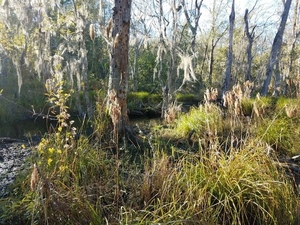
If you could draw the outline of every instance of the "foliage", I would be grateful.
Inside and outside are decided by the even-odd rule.
[[[295,118],[299,116],[298,110],[299,106],[299,99],[294,99],[281,97],[277,99],[276,106],[276,112],[280,114],[283,116],[290,118]]]
[[[4,221],[14,221],[15,223],[34,224],[38,224],[42,221],[47,224],[58,224],[62,221],[67,224],[74,224],[78,223],[83,224],[89,223],[98,224],[103,223],[104,219],[98,216],[105,209],[101,207],[101,202],[94,195],[100,186],[106,185],[101,181],[109,183],[114,181],[113,176],[107,176],[107,173],[114,172],[114,164],[106,157],[106,153],[91,144],[88,137],[81,135],[77,129],[73,125],[74,121],[70,120],[67,103],[70,94],[63,91],[63,81],[54,80],[55,85],[52,89],[48,87],[47,97],[50,105],[48,118],[57,121],[57,125],[50,127],[47,135],[43,137],[36,148],[33,148],[34,156],[32,160],[36,165],[38,169],[38,176],[35,178],[31,177],[31,190],[29,190],[28,176],[25,180],[25,185],[18,189],[18,197],[13,204],[6,206],[11,209],[6,211]],[[103,126],[108,126],[104,116],[106,112],[100,112],[104,107],[98,106],[97,111],[94,128],[96,130],[97,137],[102,138],[103,132],[108,129]]]
[[[7,75],[0,74],[1,84],[0,90],[1,103],[0,114],[1,121],[7,121],[6,114],[11,112],[17,117],[21,108],[44,108],[44,82],[53,80],[55,85],[48,90],[47,99],[48,112],[44,117],[55,122],[50,125],[48,132],[32,150],[34,154],[30,161],[34,165],[32,175],[27,171],[20,175],[19,180],[11,188],[11,196],[0,201],[0,221],[9,224],[129,224],[292,224],[296,199],[292,184],[280,166],[277,156],[299,154],[299,100],[293,99],[257,97],[253,99],[239,99],[225,109],[209,102],[199,107],[193,107],[187,114],[179,113],[177,105],[171,103],[167,118],[158,132],[138,133],[144,142],[133,143],[124,138],[123,143],[115,143],[111,137],[112,124],[107,114],[105,101],[107,77],[109,73],[110,58],[106,46],[111,45],[109,38],[102,34],[107,18],[96,23],[100,14],[109,17],[111,6],[105,1],[103,13],[94,0],[84,1],[62,1],[60,6],[53,1],[31,1],[31,4],[4,1],[0,27],[0,42],[1,60],[7,57],[9,62],[5,67]],[[195,51],[189,48],[191,36],[182,20],[174,21],[177,27],[170,32],[171,26],[162,27],[170,23],[162,18],[172,18],[171,14],[153,15],[157,10],[151,8],[144,11],[136,26],[144,27],[136,33],[145,43],[145,47],[131,45],[131,73],[129,89],[136,91],[128,95],[129,108],[156,106],[161,102],[161,88],[173,80],[175,85],[181,85],[182,76],[176,77],[176,69],[179,63],[178,52],[193,56],[197,78],[204,87],[211,82],[206,78],[212,61],[212,82],[216,88],[220,88],[227,50],[223,36],[227,25],[214,16],[224,15],[212,8],[212,21],[216,22],[208,32],[205,27],[195,42]],[[268,34],[266,27],[254,25],[255,33],[262,34],[254,38],[252,73],[258,89],[261,83],[263,68],[267,61],[269,49],[265,41]],[[243,79],[246,61],[244,55],[245,46],[236,46],[244,43],[241,24],[237,24],[234,63],[232,73],[235,82]],[[76,107],[80,115],[85,114],[78,109],[83,108],[95,110],[88,122],[84,119],[81,129],[76,128],[70,114],[71,106]],[[196,94],[203,91],[195,87],[192,93],[176,95],[176,101],[198,101]],[[296,69],[285,72],[292,64],[289,59],[281,60],[280,74],[289,74],[294,78]],[[23,80],[16,79],[12,61],[21,64]],[[94,23],[99,29],[94,40],[88,38],[88,26]],[[148,15],[154,21],[148,24],[161,24],[161,34],[147,25]],[[133,156],[132,148],[139,144],[143,152]],[[23,86],[20,97],[16,95],[17,84]],[[289,88],[293,85],[297,91],[298,79],[292,79]],[[51,77],[59,71],[60,78]],[[65,86],[76,91],[65,91]],[[290,49],[289,43],[282,48]],[[92,104],[88,105],[88,99],[92,99]],[[257,14],[254,6],[253,15]],[[145,40],[151,36],[151,41]]]
[[[214,136],[218,132],[222,131],[222,115],[220,109],[216,105],[212,104],[208,104],[197,108],[191,108],[189,112],[185,114],[178,118],[176,122],[175,131],[181,136],[186,136],[192,132],[195,138],[201,138],[205,139],[208,136]]]
[[[109,138],[109,133],[106,131],[109,130],[107,129],[112,130],[110,117],[109,116],[106,109],[105,98],[105,94],[107,94],[100,91],[98,93],[96,106],[95,113],[95,114],[92,121],[91,120],[91,124],[94,134],[94,135],[97,139],[98,143],[100,144]]]
[[[147,101],[150,95],[148,92],[132,92],[128,94],[128,100],[140,99],[138,100],[142,101]]]
[[[131,46],[130,59],[130,61],[132,61],[136,60],[136,70],[133,77],[130,77],[130,90],[132,90],[136,92],[143,92],[160,93],[161,91],[161,86],[158,79],[154,79],[153,76],[153,72],[155,65],[155,53],[150,49],[152,48],[143,48],[139,50],[138,55],[133,55],[134,47],[136,46]],[[134,62],[130,62],[133,67]],[[137,59],[134,58],[137,57]]]
[[[241,103],[241,104],[243,115],[248,116],[252,116],[253,110],[253,104],[255,100],[251,99],[243,99]]]
[[[300,119],[299,121],[298,109],[299,101],[296,99],[287,99],[282,97],[277,99],[268,99],[270,100],[263,99],[265,103],[256,100],[255,102],[258,102],[260,111],[265,119],[260,122],[255,130],[256,135],[266,142],[270,146],[275,149],[278,153],[290,155],[297,154],[299,153],[297,133],[298,135],[300,131],[299,128]],[[270,113],[272,109],[273,113]]]

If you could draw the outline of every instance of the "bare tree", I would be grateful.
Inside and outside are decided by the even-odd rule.
[[[272,76],[274,68],[274,67],[279,59],[282,43],[284,30],[285,30],[286,23],[288,16],[291,4],[291,0],[286,0],[284,7],[283,13],[282,13],[280,25],[274,39],[270,55],[269,60],[266,67],[266,78],[263,85],[261,93],[262,97],[267,95]]]
[[[222,87],[222,91],[223,93],[227,91],[230,87],[231,83],[231,78],[232,74],[231,73],[233,58],[233,36],[235,17],[235,0],[232,0],[231,15],[230,13],[229,20],[230,25],[229,28],[229,42],[228,47],[226,64],[225,79]]]
[[[222,38],[228,29],[226,25],[224,30],[223,28],[225,23],[223,12],[224,10],[223,1],[221,1],[213,0],[211,8],[208,7],[211,17],[209,23],[209,27],[208,36],[205,42],[205,49],[202,63],[201,68],[201,77],[204,71],[205,61],[208,60],[208,82],[209,86],[212,86],[213,80],[213,74],[215,58],[215,52],[217,45]]]
[[[249,17],[248,19],[249,12],[247,8],[245,11],[244,19],[245,25],[245,32],[248,40],[247,51],[247,68],[245,76],[245,81],[250,80],[251,80],[251,76],[252,62],[252,48],[254,40],[255,34],[254,29],[255,31],[256,26],[253,26],[253,27],[250,32],[249,23]]]
[[[196,37],[199,24],[199,21],[201,14],[200,10],[203,2],[203,0],[195,0],[194,10],[193,15],[194,13],[194,24],[192,24],[192,20],[191,15],[189,15],[185,2],[185,0],[181,0],[181,5],[183,6],[184,10],[184,14],[187,21],[188,26],[190,29],[192,33],[191,48],[192,51],[194,52],[195,49]],[[180,6],[175,9],[178,11],[179,11],[181,6]]]
[[[109,113],[112,119],[114,127],[114,137],[117,138],[117,135],[121,132],[125,132],[128,126],[129,122],[127,111],[127,100],[128,78],[128,63],[129,41],[131,9],[131,0],[115,0],[115,5],[113,9],[112,26],[112,40],[110,56],[110,71],[108,93],[108,97]]]

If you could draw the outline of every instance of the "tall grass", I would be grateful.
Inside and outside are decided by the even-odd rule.
[[[222,113],[219,107],[213,104],[208,104],[205,106],[201,106],[197,108],[192,108],[188,113],[184,114],[177,119],[176,124],[175,131],[181,136],[186,136],[192,132],[194,133],[195,138],[202,138],[208,135],[214,134],[218,131],[222,131]]]
[[[245,119],[243,114],[234,113],[234,109],[228,114],[212,103],[192,109],[187,114],[179,114],[172,126],[161,126],[144,138],[149,143],[134,156],[126,139],[116,147],[116,143],[111,144],[111,122],[107,116],[105,106],[99,98],[93,123],[93,131],[92,136],[79,135],[81,129],[76,129],[68,113],[67,99],[71,96],[58,87],[54,93],[49,93],[48,97],[52,106],[50,110],[59,123],[33,149],[32,165],[36,162],[36,167],[12,187],[12,195],[0,202],[0,220],[8,224],[199,224],[203,225],[228,224],[294,224],[296,214],[297,196],[292,181],[278,163],[278,152],[271,140],[280,145],[280,138],[290,142],[296,150],[296,142],[291,141],[288,130],[285,130],[286,137],[279,128],[283,129],[287,120],[290,128],[296,131],[299,124],[297,119],[279,115],[269,118],[267,113],[260,115],[258,120],[252,120],[253,110],[249,120]],[[269,105],[263,100],[256,99],[259,103],[257,109],[269,110]],[[238,144],[225,147],[226,138],[233,139],[234,134]],[[176,146],[174,139],[189,139],[186,145]],[[161,144],[161,136],[166,132],[169,138],[166,145]],[[188,151],[190,143],[200,143],[195,151]],[[247,104],[248,109],[254,110],[253,105]],[[166,151],[167,145],[171,146],[171,152]],[[116,154],[117,147],[121,150]],[[276,134],[273,140],[271,134]]]
[[[142,194],[145,200],[145,209],[138,211],[130,211],[131,221],[135,221],[135,224],[292,224],[294,219],[294,209],[296,202],[293,187],[283,174],[274,161],[275,159],[267,155],[264,147],[252,146],[233,152],[229,156],[223,153],[214,164],[211,159],[195,154],[184,155],[175,162],[165,155],[158,159],[154,160],[152,169],[145,173],[144,180],[142,187]],[[128,223],[128,210],[126,219]]]

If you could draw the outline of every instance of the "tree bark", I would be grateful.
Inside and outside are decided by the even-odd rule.
[[[274,97],[278,97],[280,92],[281,77],[280,73],[280,69],[279,60],[277,60],[276,62],[275,69],[276,67],[275,72],[275,86],[272,96]]]
[[[233,36],[235,17],[235,0],[232,1],[231,13],[229,17],[230,26],[229,29],[229,42],[227,56],[226,64],[225,79],[222,87],[222,91],[223,93],[227,91],[230,87],[231,83],[231,78],[232,74],[231,73],[233,58]]]
[[[246,9],[245,12],[244,18],[245,26],[245,30],[248,41],[247,50],[247,68],[245,76],[245,81],[250,80],[251,80],[251,76],[252,60],[252,49],[254,38],[255,33],[254,32],[256,26],[254,26],[250,33],[249,29],[248,14],[248,9]]]
[[[129,123],[129,120],[127,112],[127,100],[128,78],[128,62],[129,42],[131,7],[131,0],[115,0],[115,6],[113,9],[113,15],[112,19],[113,23],[112,32],[112,40],[110,56],[110,71],[108,93],[108,97],[109,113],[113,123],[114,127],[114,136],[116,139],[120,132],[125,132],[126,128]]]
[[[269,60],[266,67],[266,78],[263,85],[261,93],[262,97],[267,95],[272,76],[274,68],[274,66],[279,59],[280,54],[282,45],[283,35],[291,4],[291,0],[286,0],[283,13],[282,13],[280,25],[276,34],[273,42]]]
[[[214,52],[216,45],[214,42],[214,37],[211,41],[210,57],[209,64],[209,73],[208,77],[209,75],[208,79],[209,85],[212,86],[212,79],[213,73],[214,57]]]
[[[293,31],[292,29],[293,38],[292,43],[289,54],[289,63],[288,72],[284,79],[286,81],[285,84],[284,91],[283,89],[284,94],[289,94],[290,96],[293,92],[289,86],[287,85],[292,82],[291,81],[292,77],[294,77],[295,74],[294,69],[294,63],[296,59],[298,56],[296,49],[296,44],[298,39],[300,35],[300,31],[296,28],[298,28],[298,14],[299,14],[298,10],[299,4],[299,0],[296,0],[294,8],[293,19]]]

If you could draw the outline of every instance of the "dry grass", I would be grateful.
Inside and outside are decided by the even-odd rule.
[[[181,113],[181,104],[178,104],[176,101],[170,104],[169,105],[167,110],[165,111],[164,116],[164,121],[169,124],[169,123],[173,123],[175,120]]]

